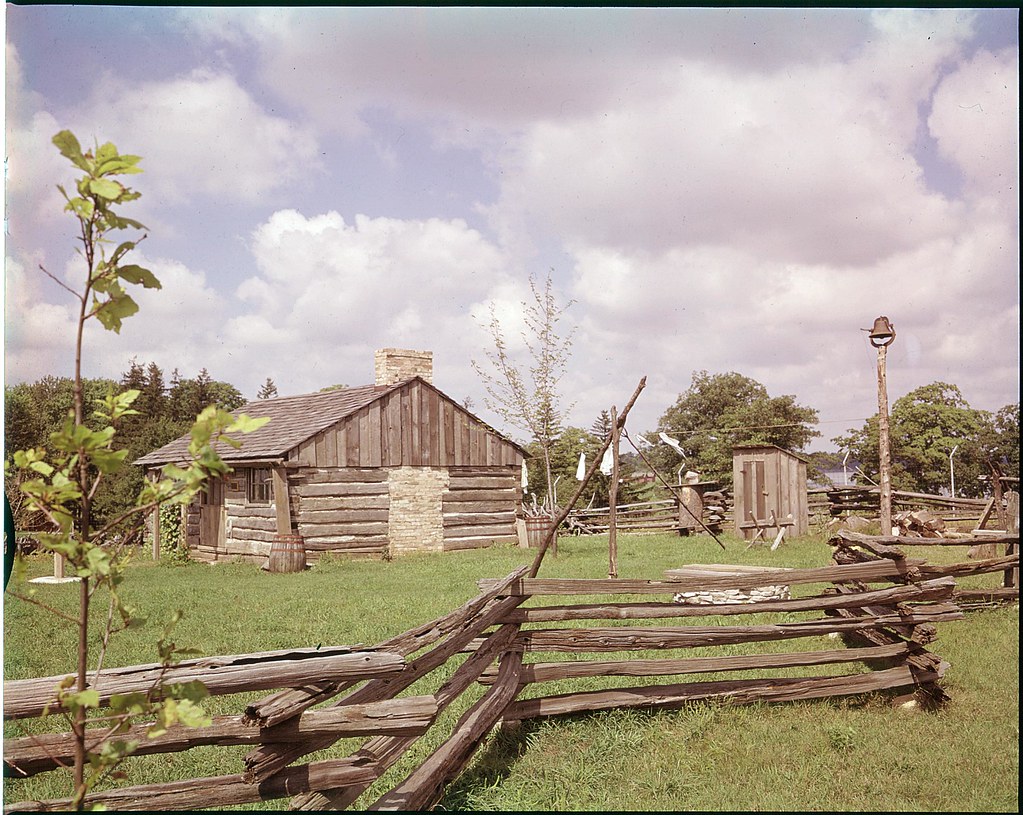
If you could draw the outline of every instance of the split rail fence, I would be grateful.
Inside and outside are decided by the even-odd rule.
[[[962,567],[931,566],[921,560],[898,556],[885,544],[841,536],[835,557],[857,561],[813,569],[780,569],[752,574],[719,574],[680,569],[660,579],[540,579],[523,567],[502,579],[480,581],[480,594],[450,613],[370,648],[322,647],[183,661],[160,675],[163,683],[200,679],[214,695],[278,689],[233,715],[217,716],[207,728],[172,727],[165,735],[148,739],[140,723],[126,737],[139,739],[136,755],[176,752],[203,745],[252,745],[239,771],[231,774],[94,791],[86,802],[120,810],[202,809],[289,797],[292,808],[313,810],[349,808],[426,734],[437,747],[408,775],[367,805],[374,810],[420,810],[435,806],[495,726],[544,717],[617,708],[676,708],[705,699],[737,704],[812,699],[885,691],[937,703],[946,698],[938,683],[948,665],[930,649],[937,623],[963,618],[953,592]],[[18,777],[49,771],[71,760],[70,733],[7,739],[4,745],[5,774]],[[3,705],[7,720],[41,716],[61,677],[5,682]],[[105,670],[95,686],[104,701],[117,692],[149,689],[160,667],[151,665]],[[751,603],[734,600],[755,587],[780,584],[798,588],[789,599]],[[366,739],[348,756],[309,761],[306,757],[351,736]],[[5,812],[66,810],[69,799],[9,803]],[[1018,538],[1012,554],[991,562],[967,564],[974,569],[1018,569]],[[694,606],[678,599],[690,591],[719,592],[721,603]],[[839,648],[829,634],[865,641],[868,647]],[[460,719],[440,714],[464,695]],[[866,546],[872,557],[842,554],[859,550]],[[721,616],[735,618],[735,624],[720,625]]]

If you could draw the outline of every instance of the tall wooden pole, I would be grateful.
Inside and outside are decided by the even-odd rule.
[[[611,419],[612,427],[611,434],[612,470],[609,490],[609,578],[617,578],[617,542],[616,509],[619,473],[619,454],[620,432],[617,421],[617,407],[611,406]]]
[[[892,534],[892,494],[890,464],[889,418],[886,378],[886,359],[887,345],[880,345],[878,349],[878,361],[879,449],[881,534],[887,536]]]

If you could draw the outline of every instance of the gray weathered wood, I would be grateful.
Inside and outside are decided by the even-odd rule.
[[[232,693],[300,684],[329,678],[335,680],[366,678],[399,674],[406,665],[401,655],[384,651],[354,651],[348,647],[325,647],[321,649],[296,649],[264,653],[184,660],[166,668],[156,664],[110,669],[101,673],[99,681],[89,685],[99,692],[102,705],[115,693],[145,692],[157,683],[181,683],[200,680],[212,694]],[[56,706],[55,689],[64,676],[48,677],[4,682],[4,718],[21,718],[40,715],[47,706]]]
[[[524,665],[521,674],[522,684],[571,679],[610,676],[655,676],[747,670],[757,670],[892,659],[907,656],[915,646],[907,643],[865,648],[740,656],[702,657],[683,659],[640,659],[613,661],[579,660]],[[495,673],[489,670],[480,679],[482,684],[493,683]]]
[[[121,740],[138,742],[132,755],[137,756],[180,751],[208,745],[224,746],[263,743],[300,742],[313,737],[329,735],[340,737],[392,735],[397,736],[421,735],[430,726],[439,709],[434,696],[415,696],[384,700],[373,703],[306,711],[299,717],[272,728],[257,729],[244,724],[240,716],[219,716],[207,727],[174,726],[161,736],[148,736],[148,725],[137,725],[116,737]],[[4,761],[14,777],[23,777],[54,769],[73,762],[74,736],[71,732],[28,736],[4,741]],[[90,751],[96,747],[105,732],[103,727],[88,732],[87,744]]]
[[[526,651],[595,652],[641,649],[670,649],[757,642],[824,635],[859,629],[883,628],[895,625],[912,625],[962,619],[962,612],[953,606],[939,611],[916,609],[911,613],[901,615],[894,613],[884,616],[858,617],[854,620],[840,620],[828,618],[803,622],[753,626],[689,626],[681,629],[660,627],[656,628],[624,627],[593,629],[541,629],[522,631],[517,641]]]
[[[914,672],[907,665],[863,674],[828,677],[753,679],[687,683],[584,692],[524,700],[512,703],[505,712],[508,719],[519,720],[615,708],[657,707],[662,708],[678,707],[692,701],[716,699],[735,704],[762,702],[794,701],[857,694],[911,685],[924,681],[933,682],[941,677],[938,671]]]
[[[787,600],[776,600],[753,603],[727,603],[708,605],[684,605],[673,603],[617,603],[516,608],[503,622],[550,622],[593,619],[633,619],[720,616],[777,612],[784,613],[858,606],[865,603],[882,604],[944,600],[952,597],[955,584],[954,578],[945,577],[916,584],[890,587],[867,592],[855,597],[826,595]]]
[[[286,769],[259,785],[248,784],[240,774],[200,778],[123,788],[87,795],[86,806],[100,804],[113,811],[191,810],[238,805],[279,798],[313,790],[334,788],[375,778],[376,771],[353,757],[315,762]],[[43,801],[26,801],[5,805],[4,813],[19,812],[63,811],[71,809],[71,798]]]
[[[925,561],[907,558],[903,561],[882,561],[796,570],[782,569],[751,575],[688,577],[671,580],[524,578],[511,587],[511,591],[528,596],[567,594],[672,594],[680,591],[711,589],[747,589],[767,585],[788,585],[833,582],[843,580],[877,580],[914,574],[912,570],[922,565]],[[943,576],[944,572],[936,572],[936,567],[928,567],[927,577]],[[482,588],[488,588],[494,581],[482,580],[477,583]]]
[[[502,716],[518,692],[522,653],[512,651],[505,654],[493,686],[458,722],[450,738],[402,782],[377,800],[369,809],[387,811],[432,809],[442,796],[444,785],[456,777],[471,758],[474,751]]]

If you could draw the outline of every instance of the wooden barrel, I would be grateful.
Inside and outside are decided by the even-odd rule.
[[[268,570],[273,573],[291,573],[304,571],[306,564],[306,557],[304,541],[301,535],[293,534],[275,536],[273,541],[269,558]]]
[[[552,518],[544,515],[537,516],[525,516],[525,522],[527,543],[530,548],[540,548],[542,545],[552,525]],[[556,551],[557,535],[555,535],[550,546]]]

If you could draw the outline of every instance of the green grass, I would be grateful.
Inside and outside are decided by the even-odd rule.
[[[1018,811],[1018,605],[969,613],[965,621],[938,625],[940,639],[930,647],[952,663],[942,684],[953,700],[943,711],[925,713],[894,709],[885,696],[743,708],[701,703],[666,712],[613,711],[524,724],[517,730],[492,734],[467,772],[449,788],[441,805],[448,810],[705,810]],[[252,565],[159,565],[141,557],[131,566],[125,595],[149,621],[142,629],[116,635],[106,665],[155,662],[155,642],[172,608],[185,611],[175,641],[213,655],[319,644],[372,644],[450,611],[478,593],[476,580],[503,576],[532,561],[535,551],[503,547],[486,550],[407,556],[393,560],[326,560],[303,574],[269,574]],[[808,568],[829,564],[831,550],[820,536],[784,542],[777,552],[725,537],[725,552],[708,536],[630,535],[619,538],[618,575],[627,578],[660,578],[668,567],[711,562]],[[6,679],[56,674],[72,669],[74,648],[71,627],[8,595],[4,610],[4,666]],[[203,748],[176,755],[134,758],[127,762],[127,784],[238,772],[246,748]],[[607,577],[607,536],[561,538],[557,558],[547,555],[540,577]],[[405,776],[439,745],[448,729],[483,690],[477,686],[449,708],[439,726],[356,804],[364,807]],[[67,774],[51,773],[23,781],[5,780],[5,801],[67,795]],[[34,585],[38,598],[70,612],[77,602],[74,585]],[[530,690],[542,694],[641,681],[626,679],[546,684]],[[944,562],[965,558],[965,550],[914,546],[909,555]],[[236,713],[258,693],[210,700],[212,713]],[[454,664],[412,687],[409,693],[430,692],[449,676]],[[792,641],[762,645],[777,650],[837,646],[832,641]],[[750,624],[761,615],[697,618],[694,624]],[[310,758],[348,755],[362,740],[348,740]],[[26,577],[51,573],[50,558],[30,560]],[[17,735],[24,724],[5,723],[5,736]],[[250,808],[278,809],[287,803],[281,800]],[[970,579],[995,586],[998,575]],[[11,589],[26,591],[29,584],[13,581]],[[855,665],[821,670],[863,670]]]

